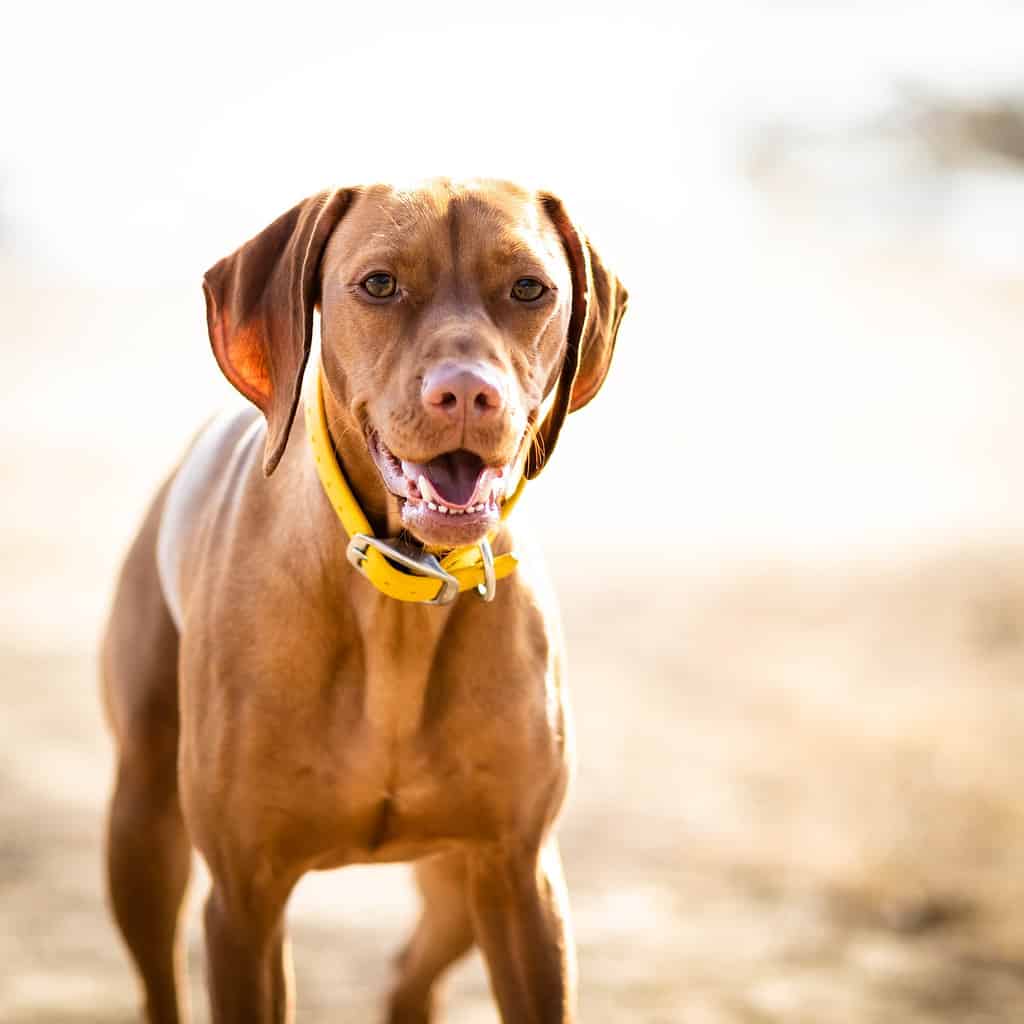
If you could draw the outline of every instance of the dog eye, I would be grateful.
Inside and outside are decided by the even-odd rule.
[[[523,302],[532,302],[539,298],[547,289],[541,282],[531,278],[521,278],[514,283],[512,290],[512,297]]]
[[[376,298],[388,298],[396,294],[397,282],[393,275],[383,272],[377,272],[370,275],[362,281],[362,286],[367,293]]]

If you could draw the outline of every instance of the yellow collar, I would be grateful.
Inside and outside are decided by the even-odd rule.
[[[512,573],[517,565],[517,557],[511,553],[493,556],[490,545],[497,531],[491,533],[478,544],[455,548],[440,558],[397,539],[384,540],[377,538],[350,487],[338,462],[328,430],[323,395],[322,371],[317,374],[315,401],[305,401],[306,426],[320,481],[349,539],[347,554],[350,563],[382,593],[400,601],[431,604],[448,604],[461,592],[475,588],[485,600],[493,599],[496,581]],[[501,520],[505,519],[520,496],[525,482],[525,476],[501,508]]]

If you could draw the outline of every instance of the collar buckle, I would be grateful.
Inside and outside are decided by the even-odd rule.
[[[354,533],[350,539],[346,552],[349,563],[373,584],[372,579],[364,568],[369,548],[374,548],[394,567],[411,575],[437,580],[442,584],[436,596],[422,603],[433,605],[446,605],[454,601],[459,593],[459,581],[443,568],[436,557],[426,552],[416,550],[399,539],[384,540],[362,533]]]
[[[495,598],[497,578],[495,570],[494,557],[489,540],[486,536],[478,545],[485,579],[483,583],[477,585],[477,592],[484,602],[490,603]]]

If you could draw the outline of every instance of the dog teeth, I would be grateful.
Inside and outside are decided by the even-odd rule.
[[[463,509],[449,507],[442,504],[431,501],[424,501],[426,507],[441,514],[454,516],[467,515],[476,512],[484,511],[487,506],[483,504],[479,504],[475,506],[469,506]]]
[[[421,495],[426,499],[433,499],[436,503],[438,496],[435,491],[428,478],[424,475],[420,473],[416,485]]]
[[[469,506],[463,509],[453,508],[431,501],[427,501],[423,503],[430,509],[446,515],[456,516],[465,515],[482,512],[488,508],[488,504],[480,503],[474,506]],[[493,502],[491,502],[491,507],[495,507]]]
[[[423,500],[422,504],[431,510],[444,515],[458,516],[482,512],[498,507],[493,497],[487,502],[482,502],[475,505],[470,505],[465,508],[454,508],[429,500]]]

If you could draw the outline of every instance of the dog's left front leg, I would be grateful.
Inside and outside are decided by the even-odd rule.
[[[576,961],[568,914],[568,901],[556,839],[551,836],[540,850],[510,852],[506,850],[481,852],[470,859],[469,894],[476,938],[484,954],[494,993],[505,1024],[569,1024],[575,1017]]]

